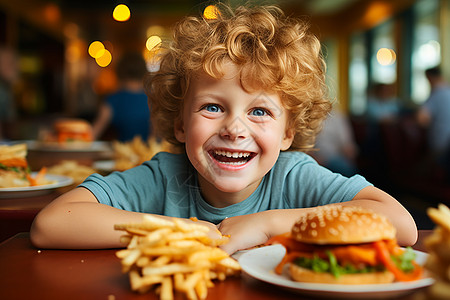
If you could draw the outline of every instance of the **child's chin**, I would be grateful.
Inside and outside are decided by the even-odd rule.
[[[241,192],[246,188],[248,187],[248,184],[246,184],[241,180],[229,180],[231,181],[225,180],[220,181],[222,182],[217,182],[217,181],[213,183],[216,189],[220,190],[221,192],[230,193],[236,193]]]

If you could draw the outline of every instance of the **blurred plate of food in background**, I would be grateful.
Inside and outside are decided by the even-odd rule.
[[[37,151],[60,152],[111,152],[111,147],[109,142],[103,141],[96,141],[86,144],[61,144],[56,142],[33,141],[31,140],[26,142],[30,151]]]
[[[26,186],[6,187],[0,188],[0,198],[8,198],[31,197],[43,195],[48,194],[58,188],[65,187],[70,185],[74,182],[72,178],[65,176],[46,174],[45,177],[47,184],[40,185],[34,186]],[[30,176],[36,176],[38,172],[32,172]]]
[[[51,166],[46,169],[48,174],[64,176],[72,178],[75,184],[80,184],[90,175],[97,172],[96,168],[81,164],[74,160],[64,160],[59,163]]]

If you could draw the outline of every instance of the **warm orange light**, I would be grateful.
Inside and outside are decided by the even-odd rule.
[[[123,22],[129,20],[131,15],[130,9],[124,4],[120,4],[116,6],[113,12],[113,17],[116,21]]]
[[[105,49],[104,44],[99,41],[95,41],[91,43],[88,49],[88,52],[91,57],[95,58],[100,57],[103,53],[104,48]]]
[[[365,25],[372,26],[392,15],[392,10],[391,5],[387,3],[374,1],[369,6],[362,18]]]
[[[44,7],[43,11],[43,15],[45,20],[50,23],[53,24],[54,24],[60,21],[61,17],[61,13],[59,8],[57,5],[53,4],[48,4]]]
[[[105,48],[103,53],[100,57],[96,57],[95,60],[97,64],[101,67],[106,67],[110,64],[112,60],[112,56],[110,52],[106,49]]]
[[[217,19],[220,14],[220,12],[218,8],[214,5],[208,5],[204,10],[203,14],[204,18],[209,19]]]
[[[79,27],[77,24],[73,23],[68,23],[64,26],[63,31],[65,36],[69,39],[74,39],[78,37],[79,33]]]
[[[93,82],[92,85],[93,89],[97,94],[102,95],[104,95],[109,94],[118,89],[118,80],[115,71],[111,68],[103,68],[99,70],[97,77]]]
[[[77,39],[73,39],[68,43],[68,47],[66,49],[65,56],[67,61],[71,63],[75,63],[79,61],[83,56],[84,50],[86,46],[84,42],[81,40]]]

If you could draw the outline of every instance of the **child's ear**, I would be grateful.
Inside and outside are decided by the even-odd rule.
[[[281,149],[279,150],[284,150],[282,151],[289,149],[292,144],[293,140],[294,140],[295,132],[293,128],[287,128],[286,131],[281,143]]]
[[[177,140],[181,143],[185,143],[185,134],[183,121],[180,119],[179,119],[174,122],[174,133]]]

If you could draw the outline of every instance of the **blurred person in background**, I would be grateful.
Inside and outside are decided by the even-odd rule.
[[[372,95],[368,98],[367,115],[370,121],[375,122],[384,122],[396,120],[400,112],[400,108],[398,100],[395,95],[394,87],[392,84],[376,83],[373,88]]]
[[[358,150],[350,123],[346,116],[335,107],[324,122],[323,128],[317,138],[316,147],[319,150],[315,153],[311,153],[319,163],[334,172],[340,173],[345,176],[350,177],[357,173],[356,158]]]
[[[386,150],[384,130],[399,120],[400,112],[400,106],[399,101],[395,94],[395,88],[393,84],[389,84],[377,82],[371,85],[371,89],[368,96],[367,109],[365,117],[367,122],[366,135],[365,139],[361,147],[361,151],[364,157],[368,157],[374,164],[370,171],[381,174],[384,172],[384,165],[386,162]]]
[[[16,54],[13,49],[6,47],[0,47],[0,140],[5,139],[6,135],[4,132],[4,124],[14,120],[16,116],[16,112],[14,100],[14,85],[17,81],[19,76],[18,59]]]
[[[450,169],[450,85],[448,84],[443,76],[439,67],[436,67],[425,70],[425,75],[429,82],[431,89],[429,97],[418,111],[417,116],[418,122],[427,128],[429,148],[431,152],[432,158],[436,164],[444,167],[446,173],[447,179],[449,179]]]
[[[117,75],[120,86],[118,91],[106,97],[93,124],[93,133],[95,139],[99,139],[111,124],[117,134],[117,139],[122,142],[126,142],[131,141],[135,136],[139,136],[146,142],[151,134],[150,114],[147,96],[144,91],[143,84],[143,80],[148,71],[147,70],[145,60],[139,53],[130,52],[124,54],[117,64]]]

